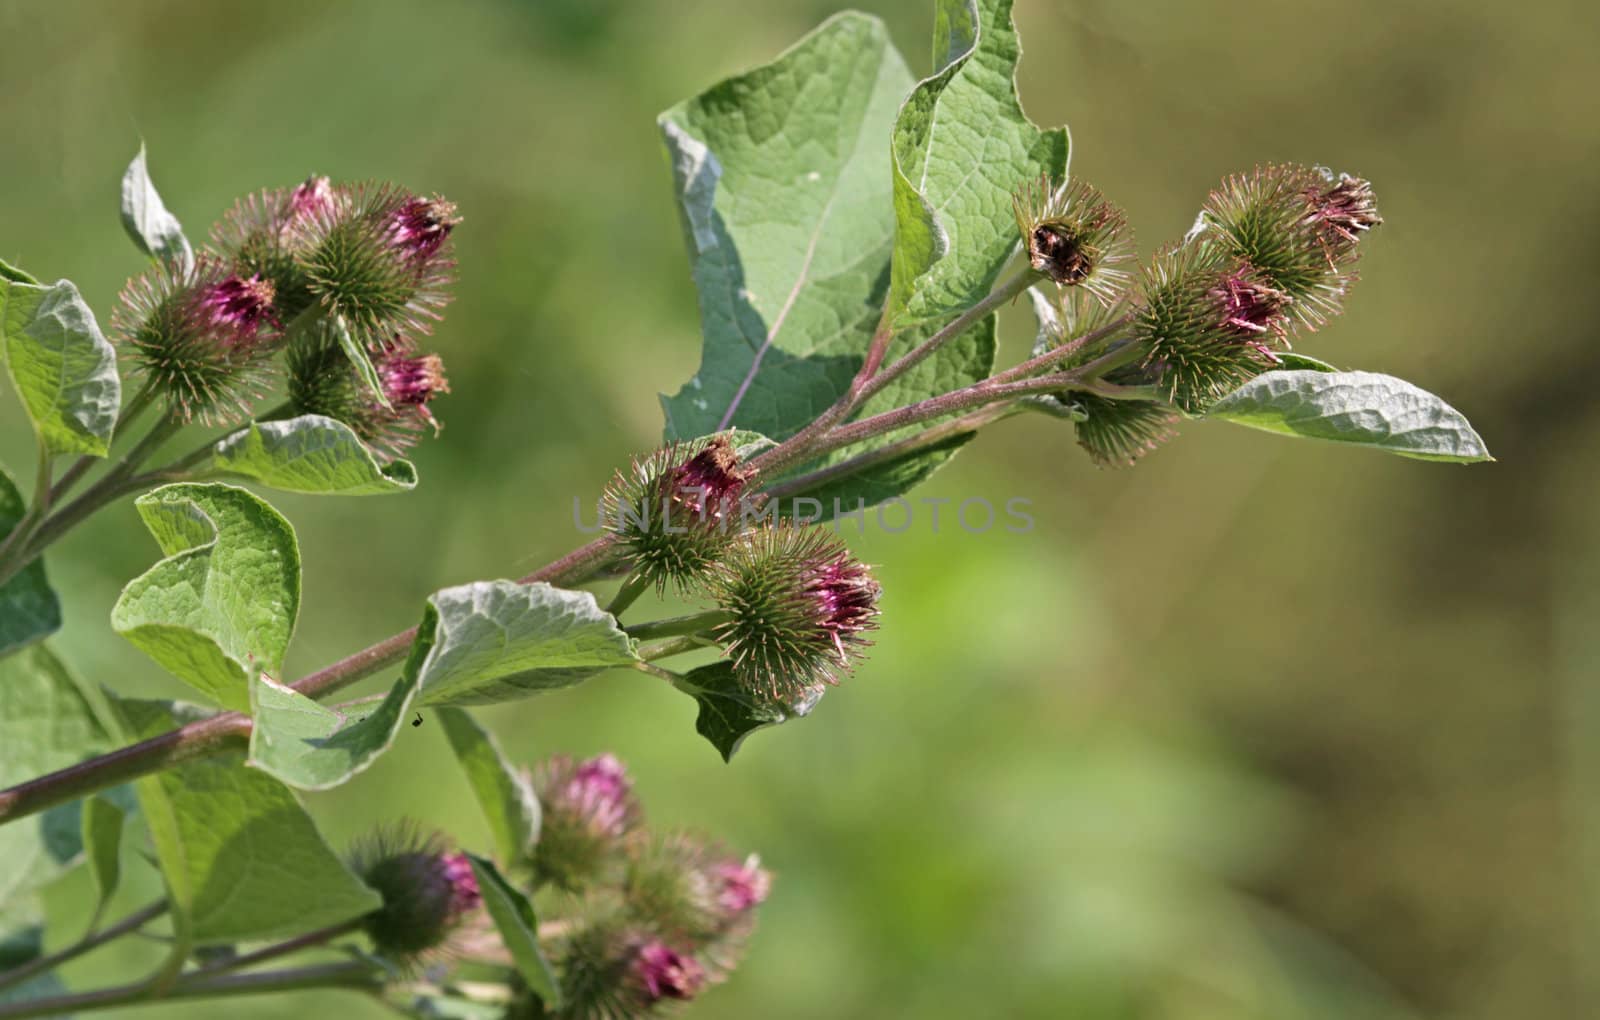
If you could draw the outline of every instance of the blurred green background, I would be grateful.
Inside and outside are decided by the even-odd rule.
[[[1463,470],[1199,424],[1132,471],[1096,471],[1060,422],[1014,419],[986,434],[917,496],[1031,498],[1039,527],[1029,535],[912,532],[852,539],[885,583],[884,626],[868,664],[805,722],[754,737],[731,768],[693,733],[691,701],[631,674],[482,714],[517,757],[613,749],[630,762],[655,823],[705,829],[760,853],[779,878],[745,968],[694,1006],[694,1017],[1585,1017],[1600,1015],[1600,669],[1600,547],[1593,508],[1600,495],[1597,191],[1600,14],[1581,2],[1019,0],[1023,99],[1036,121],[1072,125],[1075,168],[1128,208],[1145,250],[1182,233],[1219,177],[1267,159],[1327,163],[1374,179],[1387,223],[1372,239],[1348,314],[1304,348],[1325,359],[1411,378],[1468,413],[1500,462]],[[391,178],[460,203],[458,297],[437,337],[455,392],[434,405],[448,429],[416,453],[424,485],[411,496],[361,500],[272,497],[297,525],[308,563],[293,676],[414,622],[424,595],[447,584],[522,573],[576,544],[570,506],[660,434],[656,393],[675,390],[699,363],[696,304],[653,116],[673,102],[776,53],[836,8],[814,0],[480,0],[457,2],[0,2],[0,255],[44,278],[71,277],[106,321],[123,280],[142,265],[117,223],[117,178],[143,137],[157,184],[195,239],[242,192],[322,174]],[[182,693],[105,626],[117,590],[158,555],[125,502],[58,546],[49,563],[70,618],[58,645],[87,676],[131,693]],[[336,843],[402,813],[485,842],[437,726],[423,726],[350,786],[311,801]],[[871,1],[919,74],[929,67],[930,5],[922,0]],[[239,1018],[380,1014],[357,1000],[318,997],[228,1004]],[[31,441],[13,400],[0,400],[0,460],[30,478]],[[136,973],[140,950],[91,958],[68,972],[77,988]],[[70,880],[51,895],[68,915],[88,892]],[[1023,349],[1025,322],[1011,316],[1008,354]],[[206,1004],[140,1014],[213,1016]]]

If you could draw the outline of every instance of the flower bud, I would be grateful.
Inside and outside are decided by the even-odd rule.
[[[1115,302],[1131,280],[1123,265],[1132,259],[1132,235],[1123,212],[1105,200],[1095,188],[1074,177],[1062,188],[1052,188],[1048,177],[1042,175],[1037,184],[1026,186],[1013,195],[1014,214],[1033,268],[1063,287],[1081,287],[1107,306]]]
[[[682,590],[699,581],[721,553],[741,524],[740,498],[754,475],[740,464],[732,443],[725,435],[685,444],[674,444],[633,462],[627,474],[618,473],[607,488],[603,502],[603,521],[627,549],[636,571],[663,592],[670,582]]]
[[[189,271],[163,263],[130,281],[113,316],[112,335],[129,350],[137,370],[146,376],[174,413],[186,421],[194,419],[217,425],[245,419],[271,377],[267,362],[281,336],[273,283],[260,276],[240,277],[212,255],[201,254]]]
[[[446,852],[439,835],[423,835],[410,825],[381,830],[352,850],[350,869],[382,897],[382,906],[364,919],[363,926],[378,954],[394,962],[409,965],[428,953],[443,951],[463,920],[481,905],[481,896],[470,863],[463,854]]]
[[[449,237],[458,220],[452,204],[436,198],[426,200],[390,186],[365,185],[337,189],[329,203],[315,201],[315,190],[303,196],[307,222],[293,255],[307,279],[309,292],[330,314],[339,316],[374,347],[396,332],[412,335],[428,332],[447,300],[452,267]]]
[[[426,429],[437,433],[440,427],[428,405],[437,394],[450,392],[442,361],[437,355],[416,355],[413,343],[398,334],[372,354],[373,365],[383,389],[384,401],[380,401],[350,361],[329,324],[322,323],[295,339],[288,351],[288,395],[295,414],[319,414],[344,422],[383,460],[399,459],[415,444]]]
[[[1272,349],[1283,344],[1286,296],[1262,282],[1257,269],[1230,262],[1203,238],[1159,253],[1144,274],[1129,331],[1149,352],[1140,368],[1185,412],[1196,413],[1277,362]],[[1136,440],[1156,422],[1154,417],[1108,422],[1115,432],[1138,425],[1127,437]],[[1112,453],[1125,444],[1108,441],[1103,448]]]
[[[881,589],[866,567],[852,557],[840,541],[821,530],[782,525],[748,532],[733,543],[708,575],[707,590],[730,617],[716,632],[733,662],[735,678],[746,690],[788,703],[802,697],[819,683],[835,684],[850,671],[866,641],[864,634],[875,627]]]
[[[533,781],[543,810],[540,834],[532,862],[537,879],[568,890],[577,890],[615,870],[642,816],[623,764],[609,753],[579,762],[567,756],[550,757],[538,770]]]

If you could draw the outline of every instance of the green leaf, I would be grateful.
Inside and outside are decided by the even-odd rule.
[[[253,727],[250,740],[249,764],[294,787],[305,790],[326,790],[341,784],[364,770],[394,743],[417,689],[413,678],[401,678],[378,705],[352,713],[328,708],[259,673],[251,681]]]
[[[187,763],[138,781],[136,789],[174,909],[179,938],[193,945],[287,937],[350,920],[381,907],[381,898],[357,879],[330,848],[291,791],[265,773],[245,767],[240,755],[230,754]],[[148,739],[204,714],[195,707],[162,702],[124,701],[118,704],[129,740]]]
[[[42,908],[37,898],[29,896],[0,904],[0,974],[32,962],[44,953],[44,928]],[[0,989],[0,1004],[18,1003],[61,994],[66,990],[56,972],[52,970],[34,976],[19,984]]]
[[[226,707],[249,711],[248,678],[253,667],[278,674],[295,624],[300,599],[300,566],[298,546],[291,525],[267,503],[242,488],[227,485],[182,483],[165,486],[139,498],[135,504],[167,558],[127,585],[112,612],[111,627],[176,676]]]
[[[489,826],[498,858],[509,865],[525,859],[537,843],[541,824],[541,809],[538,799],[527,778],[507,762],[492,734],[481,727],[467,711],[455,708],[442,708],[437,715]]]
[[[636,661],[634,645],[612,616],[599,608],[592,593],[560,589],[544,583],[521,584],[509,581],[486,581],[441,590],[430,597],[405,673],[418,678],[424,705],[483,704],[522,698],[539,692],[570,686],[606,669]]]
[[[306,415],[286,420],[251,424],[217,442],[212,463],[217,471],[248,478],[280,490],[309,494],[368,495],[410,491],[418,482],[413,464],[401,459],[382,465],[347,425],[329,417]]]
[[[547,1011],[559,1010],[562,1005],[562,997],[557,977],[539,949],[537,934],[538,922],[532,906],[526,896],[506,882],[492,862],[477,856],[468,854],[485,906],[521,976],[531,990],[539,996]]]
[[[1328,363],[1306,355],[1293,352],[1279,352],[1274,355],[1278,360],[1280,370],[1307,370],[1332,373],[1340,370]]]
[[[1417,459],[1466,463],[1492,460],[1486,446],[1463,415],[1438,397],[1400,379],[1375,373],[1294,370],[1265,372],[1209,407],[1205,416],[1271,432],[1375,448]]]
[[[40,282],[27,272],[0,259],[0,280],[37,286]]]
[[[43,558],[39,557],[0,587],[0,659],[57,631],[63,625],[59,598],[48,584]],[[0,468],[0,538],[10,534],[26,513],[24,500],[8,475]]]
[[[177,264],[186,273],[194,264],[193,251],[176,217],[169,212],[151,180],[148,172],[145,147],[141,144],[139,151],[126,170],[121,183],[121,208],[123,223],[130,237],[139,248],[154,258]]]
[[[886,140],[911,77],[879,20],[846,12],[830,19],[770,64],[728,80],[662,114],[658,120],[669,152],[701,311],[704,340],[700,371],[676,395],[662,398],[668,439],[693,439],[734,425],[782,440],[843,395],[862,360],[883,307],[894,226]]]
[[[0,278],[0,341],[11,377],[40,441],[50,453],[106,456],[120,409],[121,391],[114,350],[103,336],[93,314],[71,282],[63,280],[49,287],[14,281]]]
[[[406,1001],[402,1007],[403,1011],[422,1020],[503,1020],[508,1010],[503,1002],[473,1000],[457,995],[447,994],[418,994]]]
[[[792,704],[785,705],[744,690],[734,678],[732,663],[725,659],[689,671],[678,686],[692,695],[700,706],[695,729],[716,748],[728,763],[749,734],[757,730],[809,714],[825,692],[820,686]]]
[[[336,316],[325,327],[332,330],[340,346],[371,393],[381,405],[387,409],[390,405],[385,389],[365,345],[354,335],[343,318]]]
[[[62,662],[41,643],[0,660],[0,790],[63,768],[109,749],[110,741],[89,699]],[[77,805],[70,803],[0,827],[0,904],[49,882],[81,861],[83,850]]]
[[[127,812],[110,797],[96,795],[83,800],[81,811],[81,836],[97,895],[96,917],[104,909],[119,885],[121,872],[120,863],[121,843]]]
[[[1065,178],[1070,143],[1065,129],[1039,130],[1022,111],[1013,82],[1021,50],[1011,16],[1012,0],[936,0],[934,54],[935,74],[919,83],[901,109],[893,131],[893,184],[897,222],[888,319],[898,328],[948,319],[986,296],[1020,242],[1011,210],[1012,192],[1046,173],[1055,181]]]

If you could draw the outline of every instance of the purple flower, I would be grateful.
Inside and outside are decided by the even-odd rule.
[[[201,316],[209,327],[214,330],[217,341],[227,348],[249,347],[257,341],[262,325],[276,325],[276,318],[273,305],[276,290],[271,282],[257,275],[245,278],[235,275],[197,291],[197,303]]]
[[[1245,273],[1235,271],[1226,274],[1210,292],[1218,307],[1224,332],[1275,360],[1270,341],[1286,333],[1286,317],[1283,311],[1288,303],[1288,296],[1255,280]]]
[[[442,359],[432,354],[415,357],[387,350],[378,367],[385,394],[392,404],[420,406],[427,404],[437,393],[450,392],[444,373]]]
[[[388,237],[391,245],[402,251],[409,260],[421,263],[432,258],[444,244],[453,229],[460,221],[454,204],[436,196],[430,199],[415,196],[402,203],[391,215]]]
[[[719,885],[717,896],[718,905],[726,912],[733,915],[745,913],[765,900],[770,890],[771,875],[759,866],[759,858],[752,853],[744,862],[724,861],[715,867],[714,876]]]
[[[451,911],[459,916],[477,909],[482,904],[482,896],[470,861],[465,854],[458,852],[445,855],[441,860],[442,874],[451,886]]]
[[[705,969],[691,956],[679,953],[658,940],[651,940],[637,949],[633,963],[633,973],[649,1003],[653,1004],[667,998],[686,1000],[694,997],[705,982]]]
[[[729,508],[736,504],[750,475],[739,466],[736,450],[727,439],[718,437],[696,455],[674,469],[671,476],[671,498],[673,503],[688,510],[693,515],[706,523],[720,521]]]
[[[806,570],[804,589],[813,601],[817,626],[828,635],[841,661],[848,662],[845,644],[859,642],[861,633],[872,628],[877,614],[877,602],[881,589],[866,567],[843,549],[832,550],[830,557]]]
[[[289,199],[291,218],[297,219],[330,213],[335,209],[334,194],[329,177],[313,175],[294,188]]]
[[[631,783],[621,762],[613,755],[606,753],[578,764],[560,792],[566,809],[585,819],[592,828],[609,836],[620,836],[626,831],[631,810]]]
[[[1335,246],[1346,247],[1356,244],[1360,239],[1360,235],[1383,221],[1377,210],[1372,185],[1364,179],[1344,174],[1325,189],[1309,189],[1304,196],[1311,207],[1305,220],[1321,231],[1324,241]]]

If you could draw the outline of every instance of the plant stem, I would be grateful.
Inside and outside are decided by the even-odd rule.
[[[77,798],[151,774],[179,763],[245,746],[253,729],[250,718],[238,712],[225,712],[35,779],[0,792],[0,826]],[[403,660],[415,639],[417,630],[411,627],[291,684],[297,692],[315,699],[342,689]],[[575,585],[608,565],[616,554],[614,537],[604,536],[522,578],[523,584],[541,581],[559,585]]]
[[[835,479],[849,476],[862,470],[936,445],[958,435],[975,432],[985,425],[1017,413],[1021,409],[1016,405],[1004,404],[981,409],[839,462],[804,474],[787,478],[762,492],[768,498],[782,498],[808,491]]]
[[[258,950],[213,964],[190,973],[186,978],[206,977],[243,969],[302,950],[320,946],[344,935],[354,933],[362,928],[362,919],[358,918],[271,945]]]
[[[991,377],[991,382],[1006,382],[1027,377],[1053,365],[1089,345],[1112,336],[1126,327],[1132,319],[1132,315],[1125,315],[1061,346],[1029,359]],[[1144,353],[1144,349],[1136,343],[1126,343],[1075,370],[1098,376],[1136,360]]]
[[[613,616],[619,616],[636,601],[649,585],[649,580],[641,574],[636,573],[630,575],[624,582],[605,610]]]
[[[359,960],[263,973],[211,977],[191,976],[180,980],[164,991],[156,991],[147,981],[89,992],[37,999],[10,1004],[0,1004],[0,1020],[16,1020],[119,1006],[150,1004],[172,1000],[221,998],[299,990],[340,988],[375,993],[382,989],[382,981],[371,964]]]
[[[108,942],[134,931],[166,913],[169,903],[163,899],[155,902],[102,930],[85,936],[76,943],[52,954],[37,958],[0,975],[0,990],[15,986],[35,976],[49,971],[69,961],[77,958]]]
[[[153,403],[156,395],[153,384],[147,381],[122,410],[114,427],[113,442]],[[95,465],[102,462],[105,458],[84,454],[58,480],[51,492],[51,503],[59,502],[72,487]]]
[[[1026,267],[997,286],[986,296],[912,350],[872,376],[861,388],[855,399],[856,407],[883,390],[887,385],[1005,304],[1019,296],[1042,276],[1030,267]]]
[[[641,640],[693,634],[709,629],[727,621],[730,616],[725,610],[717,609],[688,615],[640,623],[624,629],[630,637]]]
[[[102,507],[137,487],[144,479],[134,477],[134,472],[152,453],[182,428],[182,422],[169,414],[155,425],[125,457],[97,482],[71,502],[43,521],[25,542],[19,551],[14,549],[0,566],[0,585],[4,583],[67,532]]]
[[[685,635],[643,647],[639,651],[639,657],[647,662],[703,649],[709,647],[706,642],[691,635]]]

